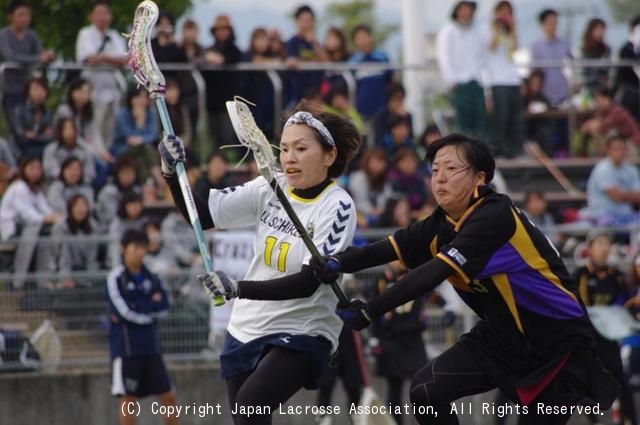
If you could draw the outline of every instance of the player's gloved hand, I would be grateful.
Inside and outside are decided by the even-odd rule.
[[[237,281],[229,277],[223,271],[214,271],[209,274],[196,276],[209,296],[212,300],[218,296],[223,296],[228,300],[238,296],[238,285]]]
[[[326,284],[331,284],[337,280],[341,271],[342,265],[339,259],[334,256],[325,256],[318,260],[312,257],[310,264],[316,279],[320,282]]]
[[[367,309],[367,304],[360,299],[354,298],[349,303],[347,307],[335,309],[338,315],[348,327],[354,330],[361,330],[368,326],[372,323],[372,319]]]
[[[456,313],[450,310],[445,310],[441,318],[441,325],[444,327],[450,327],[454,325],[456,320]]]
[[[161,170],[166,175],[170,175],[174,173],[176,163],[185,161],[185,150],[183,141],[178,137],[174,135],[165,135],[160,142],[157,148],[161,158]]]

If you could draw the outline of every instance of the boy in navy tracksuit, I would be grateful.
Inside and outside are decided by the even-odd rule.
[[[127,230],[121,239],[122,265],[116,267],[108,274],[106,291],[109,304],[110,332],[110,348],[112,363],[112,395],[121,397],[119,415],[121,424],[135,424],[135,416],[126,408],[138,399],[153,394],[159,396],[162,404],[166,406],[176,406],[176,397],[162,358],[159,338],[155,319],[169,307],[167,294],[158,277],[150,272],[143,263],[149,244],[146,232],[138,230]],[[179,424],[176,416],[167,416],[164,421],[168,424]]]

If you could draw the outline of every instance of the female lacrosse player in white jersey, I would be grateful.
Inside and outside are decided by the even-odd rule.
[[[311,256],[268,182],[261,176],[245,184],[221,190],[210,190],[208,200],[195,200],[203,228],[229,229],[256,225],[255,255],[244,280],[236,282],[219,271],[200,278],[208,293],[237,299],[234,304],[224,349],[220,359],[222,376],[226,379],[230,406],[236,424],[271,424],[271,413],[303,387],[314,388],[317,380],[328,363],[330,353],[336,350],[342,323],[335,313],[337,299],[329,285],[321,285],[308,265]],[[321,253],[341,252],[352,243],[356,226],[356,214],[353,202],[348,193],[334,182],[358,150],[360,143],[359,133],[350,121],[336,115],[299,110],[286,121],[280,142],[280,162],[283,172],[278,174],[277,180]],[[182,141],[174,137],[165,137],[159,146],[164,174],[170,186],[177,206],[188,221],[186,209],[174,169],[176,162],[184,160]]]

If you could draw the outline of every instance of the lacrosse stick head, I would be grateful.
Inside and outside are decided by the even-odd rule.
[[[240,97],[236,96],[233,101],[227,101],[226,105],[229,116],[236,134],[241,144],[251,150],[258,166],[260,174],[269,182],[273,181],[277,172],[277,162],[270,143],[258,126],[249,108],[248,102]]]
[[[151,47],[151,34],[159,15],[159,11],[157,6],[152,0],[144,0],[138,6],[135,12],[132,30],[129,39],[128,63],[132,71],[137,82],[147,90],[151,98],[162,96],[165,91],[165,80],[156,63]]]

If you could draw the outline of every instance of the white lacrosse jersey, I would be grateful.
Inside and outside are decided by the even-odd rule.
[[[303,264],[309,264],[311,255],[272,189],[263,177],[259,177],[245,184],[220,190],[211,190],[208,201],[211,214],[215,227],[223,229],[239,228],[256,225],[256,237],[254,243],[254,257],[244,279],[261,281],[268,280],[299,272]],[[227,329],[234,338],[245,343],[260,337],[277,333],[286,333],[297,335],[323,336],[331,342],[334,350],[338,347],[338,339],[343,323],[335,313],[337,299],[329,285],[321,284],[314,294],[307,298],[273,301],[235,299],[229,324]],[[303,199],[294,195],[283,174],[278,174],[277,179],[287,196],[293,208],[321,254],[326,255],[343,251],[352,244],[356,227],[356,213],[353,201],[348,193],[334,182],[330,184],[314,199]]]

